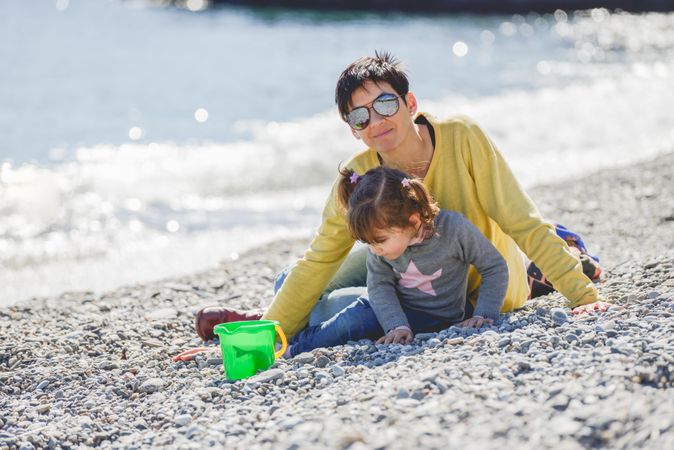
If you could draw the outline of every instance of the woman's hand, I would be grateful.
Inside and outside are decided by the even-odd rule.
[[[492,325],[494,320],[485,318],[481,316],[474,316],[461,322],[457,324],[458,327],[473,328],[480,328],[486,324]]]
[[[596,301],[598,302],[588,304],[586,305],[582,305],[572,309],[572,314],[577,315],[581,314],[585,314],[593,312],[604,312],[608,310],[612,305],[612,304],[602,301]]]
[[[413,339],[413,335],[412,331],[407,328],[398,328],[390,331],[387,334],[376,341],[376,344],[409,344]]]

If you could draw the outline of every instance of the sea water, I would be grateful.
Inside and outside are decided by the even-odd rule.
[[[629,164],[673,149],[674,135],[674,15],[613,13],[602,9],[544,15],[486,16],[292,12],[238,8],[164,8],[141,2],[65,0],[39,1],[4,0],[0,5],[0,305],[75,289],[101,291],[121,285],[184,274],[212,267],[256,245],[282,238],[308,237],[320,222],[320,212],[339,163],[362,148],[339,118],[334,106],[334,84],[342,69],[354,59],[378,49],[389,50],[403,60],[422,110],[441,117],[459,113],[471,116],[484,127],[525,187],[557,181],[613,166]]]

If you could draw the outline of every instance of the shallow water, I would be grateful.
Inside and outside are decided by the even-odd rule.
[[[100,289],[207,268],[253,245],[278,238],[308,235],[320,220],[320,209],[339,162],[361,148],[333,109],[333,87],[338,74],[348,62],[375,49],[388,49],[405,61],[422,110],[441,116],[457,113],[469,114],[484,126],[525,186],[565,179],[587,171],[633,162],[673,148],[674,118],[670,112],[674,99],[674,14],[610,14],[604,10],[542,16],[426,16],[261,12],[227,8],[197,12],[149,7],[138,3],[66,1],[47,2],[6,0],[0,6],[0,112],[0,298],[3,303],[74,289]]]

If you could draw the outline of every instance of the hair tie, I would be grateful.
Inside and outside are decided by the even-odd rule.
[[[357,183],[358,179],[360,178],[358,174],[354,171],[350,177],[349,179],[351,184],[353,184]]]
[[[401,183],[403,187],[409,188],[410,186],[410,180],[406,177],[402,179]]]

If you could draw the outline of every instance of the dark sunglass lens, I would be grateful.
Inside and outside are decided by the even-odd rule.
[[[352,128],[356,130],[363,130],[368,126],[370,117],[369,112],[365,107],[360,107],[351,111],[347,116],[347,121]]]
[[[383,95],[373,102],[373,109],[379,114],[386,117],[389,117],[393,115],[397,112],[399,107],[398,98],[392,95]]]

